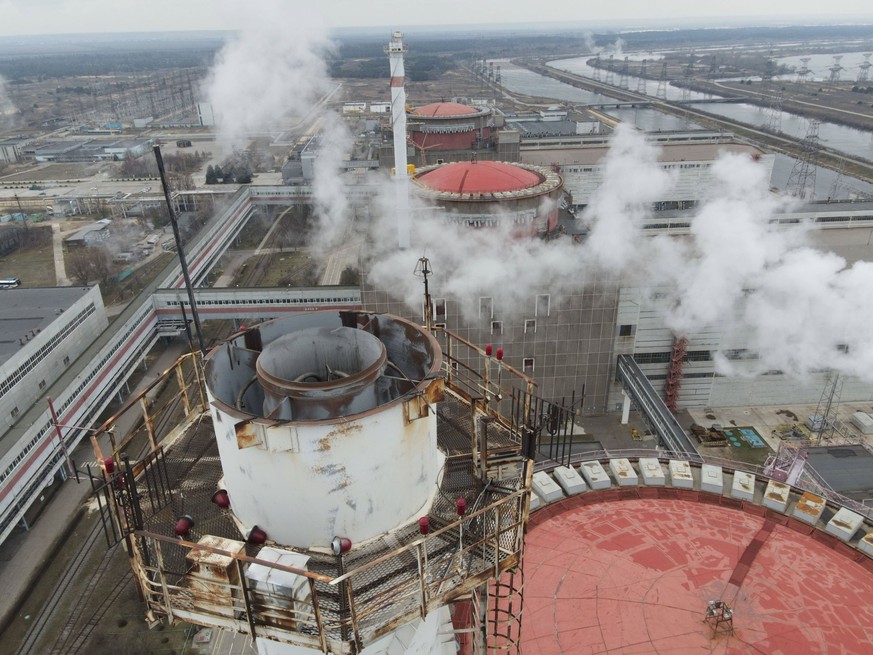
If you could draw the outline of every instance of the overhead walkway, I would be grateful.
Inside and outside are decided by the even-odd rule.
[[[619,355],[617,359],[617,376],[623,388],[626,398],[625,404],[627,409],[631,400],[642,413],[646,422],[656,432],[660,444],[671,452],[683,454],[693,461],[702,461],[700,454],[691,438],[684,431],[651,384],[631,355]]]

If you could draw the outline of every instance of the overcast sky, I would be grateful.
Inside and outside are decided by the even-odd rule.
[[[612,0],[608,2],[591,2],[584,0],[548,0],[537,2],[514,0],[432,0],[425,2],[406,0],[283,0],[283,14],[296,7],[307,13],[321,12],[328,27],[347,27],[435,25],[521,24],[536,22],[583,22],[613,21],[636,25],[648,20],[704,20],[719,24],[726,18],[757,20],[781,19],[787,22],[834,22],[843,18],[873,22],[873,2],[866,0],[735,0],[726,3],[709,0]],[[0,35],[212,29],[234,29],[241,13],[250,12],[264,0],[91,0],[0,0]]]

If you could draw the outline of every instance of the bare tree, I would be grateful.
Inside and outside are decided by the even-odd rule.
[[[66,266],[67,271],[73,280],[82,286],[87,285],[92,273],[90,254],[84,247],[70,252],[67,257]]]

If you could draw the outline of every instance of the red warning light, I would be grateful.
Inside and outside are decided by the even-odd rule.
[[[220,489],[214,493],[212,497],[212,501],[219,507],[223,509],[227,509],[230,505],[229,495],[226,490]]]
[[[174,530],[176,535],[180,537],[187,536],[194,525],[194,519],[189,515],[183,515],[177,519]]]
[[[268,537],[267,533],[262,529],[257,526],[253,526],[246,535],[246,541],[251,544],[261,545],[267,541]]]

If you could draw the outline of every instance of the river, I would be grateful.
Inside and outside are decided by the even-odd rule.
[[[585,104],[598,104],[615,100],[610,97],[577,88],[526,69],[516,68],[502,60],[501,76],[505,87],[513,92],[564,101]],[[704,129],[691,119],[684,119],[649,108],[607,109],[608,114],[624,122],[629,122],[643,130],[652,132],[697,129]],[[821,123],[820,130],[821,142],[850,154],[873,158],[873,133],[848,128],[830,123]],[[873,185],[851,178],[843,178],[834,193],[834,184],[838,174],[830,169],[817,167],[815,197],[819,199],[829,198],[844,199],[856,196],[858,191],[873,195]],[[700,103],[697,107],[713,113],[759,126],[765,122],[767,109],[743,103],[731,104]],[[777,155],[770,184],[781,191],[785,189],[795,159],[784,155]],[[785,133],[801,139],[805,136],[808,124],[806,119],[783,111],[782,128]]]
[[[873,133],[828,122],[821,122],[819,128],[819,140],[822,145],[840,152],[873,161]],[[691,103],[692,107],[758,127],[767,123],[768,109],[747,103]],[[809,123],[808,119],[789,112],[781,112],[781,132],[794,138],[801,139],[806,135]],[[592,78],[594,69],[585,62],[591,57],[581,57],[550,62],[551,67]],[[687,92],[667,84],[666,89],[667,100],[681,100],[687,95],[688,100],[699,100],[708,99],[705,94],[694,92]],[[658,81],[645,80],[646,95],[656,96]],[[628,79],[628,88],[636,91],[639,78],[631,76]],[[523,92],[524,81],[520,82],[516,91]],[[618,82],[618,73],[613,73],[613,80]],[[601,71],[601,79],[605,79],[605,71]],[[534,79],[544,77],[533,73]],[[658,127],[645,129],[671,129]]]

